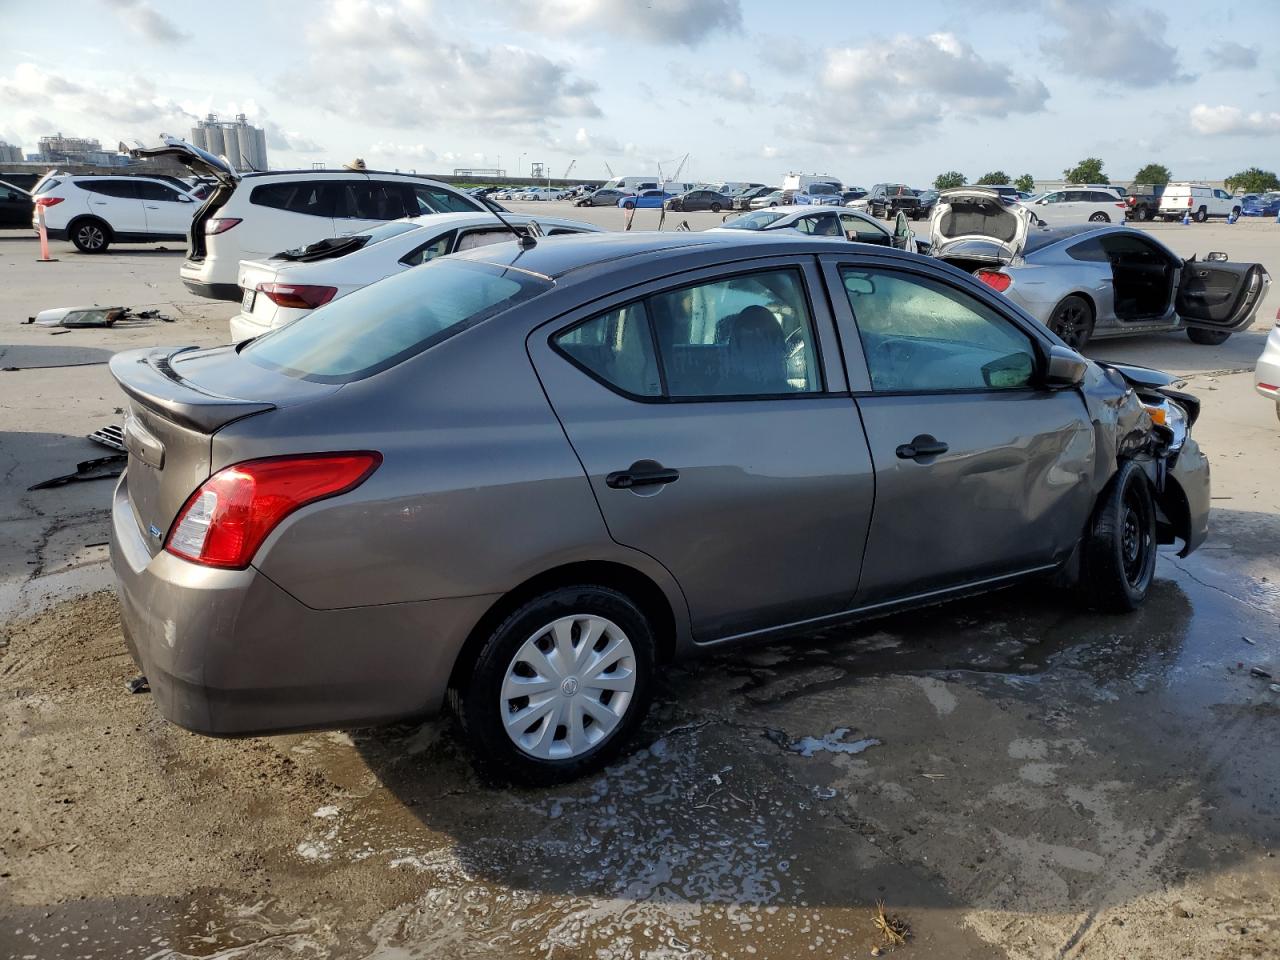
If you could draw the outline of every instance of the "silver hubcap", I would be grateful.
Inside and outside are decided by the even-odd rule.
[[[561,617],[534,633],[518,650],[505,674],[499,704],[503,723],[509,737],[522,752],[540,759],[560,760],[579,756],[607,738],[625,715],[635,690],[636,662],[633,647],[624,632],[611,621],[591,614]]]
[[[95,249],[101,245],[103,238],[101,230],[97,227],[87,226],[80,229],[80,238],[85,247]]]

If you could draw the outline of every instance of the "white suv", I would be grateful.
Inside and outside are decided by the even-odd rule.
[[[1106,185],[1071,185],[1028,200],[1025,204],[1039,220],[1050,226],[1091,222],[1099,223],[1112,222],[1125,222],[1125,205],[1117,188]]]
[[[140,157],[169,156],[196,173],[214,176],[219,182],[191,221],[188,256],[179,271],[184,284],[192,293],[214,299],[237,301],[242,297],[237,278],[241,260],[259,260],[327,238],[347,235],[387,221],[442,212],[487,212],[493,207],[450,186],[415,175],[358,170],[315,170],[238,174],[223,160],[177,138],[164,137],[164,147],[131,149],[131,154]]]
[[[1160,197],[1159,216],[1166,219],[1179,218],[1188,215],[1197,222],[1203,222],[1210,217],[1228,217],[1232,212],[1239,216],[1241,203],[1224,190],[1210,187],[1205,184],[1185,182],[1170,182]]]
[[[50,171],[33,188],[34,207],[42,208],[49,238],[69,240],[83,253],[102,253],[113,243],[135,242],[186,241],[194,213],[201,205],[191,193],[166,180],[135,176],[72,175]],[[38,210],[33,209],[32,226],[37,227]]]

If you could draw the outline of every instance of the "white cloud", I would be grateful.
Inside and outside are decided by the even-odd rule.
[[[765,159],[776,159],[780,154],[780,150],[775,146],[769,145],[765,145],[761,147],[760,156]]]
[[[1205,49],[1205,56],[1211,61],[1211,69],[1220,70],[1229,70],[1234,69],[1247,70],[1255,68],[1259,61],[1259,49],[1255,46],[1248,46],[1229,39],[1212,44]]]
[[[1047,58],[1066,74],[1138,88],[1188,81],[1194,78],[1181,72],[1178,52],[1165,38],[1168,20],[1164,14],[1152,8],[1128,6],[1109,0],[1048,0],[1044,11],[1055,28],[1041,43],[1041,50]]]
[[[1231,135],[1272,136],[1280,134],[1280,113],[1256,111],[1246,114],[1241,108],[1225,105],[1211,106],[1201,103],[1190,109],[1189,117],[1191,126],[1196,132],[1206,136]]]
[[[146,0],[105,0],[107,5],[117,10],[120,18],[132,31],[155,43],[179,43],[190,39],[192,35],[181,30],[171,21],[158,11]]]
[[[669,68],[672,77],[685,87],[703,93],[726,100],[741,103],[749,103],[757,100],[757,94],[752,85],[749,75],[735,67],[722,71],[695,71],[678,64],[671,64]]]
[[[523,21],[526,28],[550,32],[579,31],[599,31],[660,45],[695,46],[721,33],[735,33],[741,29],[742,15],[739,0],[646,0],[641,9],[636,0],[519,0],[524,12]]]
[[[569,66],[527,49],[509,45],[481,47],[436,30],[441,22],[424,0],[333,0],[317,14],[306,34],[307,57],[304,66],[287,74],[282,82],[289,96],[302,96],[352,120],[407,130],[433,124],[449,124],[475,131],[536,131],[544,128],[548,119],[601,114],[594,98],[598,86],[573,74]]]

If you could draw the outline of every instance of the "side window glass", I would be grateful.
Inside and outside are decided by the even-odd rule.
[[[804,217],[795,221],[792,225],[793,229],[805,234],[814,234],[816,226],[815,218],[811,217]]]
[[[745,275],[656,295],[648,300],[668,393],[671,397],[750,396],[821,391],[813,327],[799,274],[789,269]]]
[[[835,215],[828,214],[817,217],[814,225],[813,234],[817,236],[837,237],[841,236],[838,222]]]
[[[398,183],[371,181],[362,183],[353,183],[346,185],[347,206],[345,216],[349,218],[385,221],[398,219],[408,215],[410,211],[406,209],[404,192]]]
[[[475,212],[478,207],[461,197],[435,187],[420,185],[415,185],[412,189],[416,198],[418,209],[413,213],[416,215],[445,212]]]
[[[346,200],[343,191],[346,185],[341,183],[303,182],[271,184],[253,187],[249,198],[252,204],[305,215],[328,217],[334,216],[334,200]]]
[[[157,183],[141,181],[136,185],[142,200],[169,202],[176,202],[178,197],[176,191]]]
[[[448,254],[456,232],[451,231],[419,247],[402,257],[399,262],[407,266],[417,266],[436,258]]]
[[[843,214],[840,218],[845,236],[851,240],[888,245],[890,240],[889,236],[877,226],[853,215]]]
[[[1108,262],[1109,258],[1102,244],[1098,239],[1094,238],[1071,246],[1066,251],[1070,257],[1078,261],[1095,262]]]
[[[919,391],[1015,389],[1029,385],[1033,375],[1035,354],[1029,337],[979,301],[959,291],[923,277],[845,267],[839,271],[856,321],[874,391]]]
[[[488,230],[470,230],[462,233],[455,248],[455,252],[471,249],[507,241],[512,239],[512,233],[504,228]]]
[[[626,393],[646,397],[660,397],[662,392],[647,315],[643,303],[633,303],[579,324],[557,335],[554,340],[557,347],[577,364],[599,379]]]

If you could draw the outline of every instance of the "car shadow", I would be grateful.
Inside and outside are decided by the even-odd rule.
[[[1151,825],[1194,847],[1192,823],[1238,837],[1268,830],[1256,810],[1251,824],[1200,816],[1201,807],[1240,790],[1256,801],[1280,766],[1261,746],[1260,721],[1236,702],[1235,675],[1224,677],[1218,664],[1237,655],[1242,626],[1237,601],[1200,582],[1169,554],[1142,610],[1122,616],[1090,612],[1071,594],[1037,583],[812,635],[787,644],[741,649],[668,668],[636,748],[605,771],[579,782],[541,790],[478,783],[450,719],[357,732],[352,740],[377,781],[422,825],[424,842],[403,862],[436,864],[443,855],[461,875],[491,890],[523,891],[524,922],[542,931],[552,904],[597,905],[618,931],[659,914],[695,908],[705,935],[738,909],[838,906],[862,914],[880,897],[927,918],[957,909],[1088,916],[1164,888],[1160,873],[1143,867]],[[512,911],[498,909],[476,921],[476,936],[499,936]],[[1207,716],[1232,729],[1229,738],[1204,728]]]

